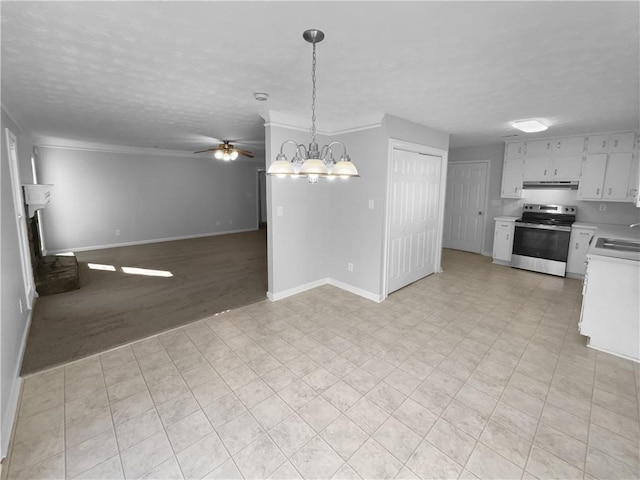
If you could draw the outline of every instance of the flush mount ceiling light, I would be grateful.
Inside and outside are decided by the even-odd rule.
[[[513,127],[527,133],[534,133],[543,131],[547,130],[547,126],[538,120],[534,119],[529,119],[525,120],[516,121],[512,123],[512,127]]]
[[[303,38],[313,45],[312,68],[312,102],[311,111],[312,115],[311,138],[308,148],[292,140],[286,140],[281,146],[280,152],[268,169],[267,174],[282,177],[291,176],[295,177],[300,176],[307,177],[310,183],[316,183],[319,177],[336,178],[334,177],[346,178],[359,176],[357,169],[351,161],[344,144],[338,141],[332,142],[319,149],[316,140],[315,110],[316,92],[316,44],[322,41],[325,36],[321,30],[311,29],[303,32]],[[284,147],[289,144],[295,146],[295,152],[290,162],[284,153]],[[343,153],[336,162],[333,157],[333,149],[337,144],[343,148]]]

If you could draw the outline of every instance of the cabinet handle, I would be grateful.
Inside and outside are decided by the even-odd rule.
[[[558,170],[556,168],[554,171],[554,175],[557,176],[557,174]]]
[[[543,175],[544,176],[548,175],[547,174],[547,169],[545,169]]]
[[[550,142],[548,142],[547,145],[547,150],[550,150]]]
[[[612,188],[609,188],[608,191],[608,195],[611,195],[612,193]]]
[[[510,234],[507,233],[506,238],[508,241],[510,237]]]
[[[602,143],[602,149],[606,148],[606,142],[607,144],[606,140],[603,140]]]
[[[596,193],[596,195],[599,195],[600,193],[600,188],[597,188]]]
[[[575,249],[577,250],[579,248],[579,244],[577,241],[575,244]]]
[[[561,142],[557,142],[557,148],[559,149],[561,146]]]

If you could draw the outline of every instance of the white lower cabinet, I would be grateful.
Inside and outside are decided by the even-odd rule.
[[[595,234],[597,228],[594,226],[573,226],[571,232],[570,243],[566,270],[567,276],[576,277],[581,277],[585,275],[586,269],[586,257],[590,244],[591,240]]]
[[[510,264],[513,245],[513,241],[516,217],[496,217],[495,222],[494,244],[493,251],[493,263],[503,264],[506,265]]]
[[[588,346],[609,353],[638,362],[640,358],[640,318],[638,314],[640,310],[640,262],[597,255],[588,255],[587,271],[584,279],[582,308],[579,329],[581,334],[589,337]]]

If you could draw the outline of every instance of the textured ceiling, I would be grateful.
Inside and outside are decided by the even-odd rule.
[[[250,149],[259,150],[264,140],[263,115],[269,110],[295,116],[309,123],[311,46],[302,40],[301,32],[310,27],[324,30],[327,39],[318,45],[318,83],[317,112],[319,129],[329,132],[361,125],[374,116],[389,113],[451,134],[452,147],[496,143],[514,132],[509,125],[511,120],[534,117],[545,118],[553,125],[544,136],[639,128],[639,17],[639,2],[102,2],[1,2],[1,101],[16,120],[39,136],[140,147],[156,147],[192,151],[215,144],[218,139],[231,139]],[[259,103],[253,99],[253,92],[269,92],[269,102]]]

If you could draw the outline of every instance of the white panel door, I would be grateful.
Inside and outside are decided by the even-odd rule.
[[[436,271],[435,270],[439,201],[442,157],[394,149],[391,168],[390,223],[389,259],[388,266],[388,294]]]
[[[448,248],[481,253],[484,227],[484,212],[486,196],[487,163],[483,162],[475,163],[450,163],[448,167],[444,228],[444,246]]]

